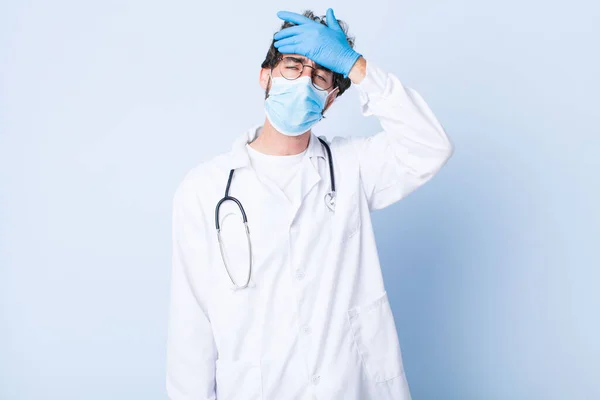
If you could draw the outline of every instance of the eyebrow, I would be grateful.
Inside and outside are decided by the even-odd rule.
[[[305,64],[307,63],[307,59],[305,58],[300,58],[292,56],[283,56],[293,60],[300,63]],[[315,63],[315,69],[317,69],[328,72],[332,72],[331,70],[318,64],[319,63]]]

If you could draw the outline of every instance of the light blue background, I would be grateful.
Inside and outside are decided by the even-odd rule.
[[[50,399],[163,399],[170,257],[170,206],[175,187],[192,166],[230,148],[232,139],[253,124],[263,122],[263,92],[258,83],[259,67],[281,22],[275,15],[280,8],[298,12],[308,7],[323,15],[330,5],[356,36],[356,50],[422,94],[455,144],[455,155],[437,177],[402,201],[373,215],[386,282],[398,328],[408,377],[415,400],[462,399],[599,399],[600,317],[600,211],[599,59],[597,50],[599,6],[593,1],[348,1],[336,0],[329,4],[314,1],[206,2],[104,1],[2,1],[0,15],[0,399]],[[314,132],[326,135],[369,135],[379,130],[377,119],[361,117],[355,88],[340,97]]]

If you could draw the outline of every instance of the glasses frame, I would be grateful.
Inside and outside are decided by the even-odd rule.
[[[284,79],[291,80],[295,80],[302,76],[305,67],[308,67],[312,69],[311,76],[311,83],[314,88],[318,90],[327,92],[334,89],[336,87],[335,82],[335,77],[332,71],[332,83],[330,87],[324,89],[319,87],[314,83],[313,76],[317,68],[307,64],[303,64],[299,74],[296,78],[288,78],[282,73],[281,68],[282,62],[284,58],[296,58],[289,56],[282,56],[277,57],[275,65],[271,68],[271,72],[275,68],[277,68],[280,74]]]

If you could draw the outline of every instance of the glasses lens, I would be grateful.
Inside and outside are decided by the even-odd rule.
[[[333,85],[333,73],[327,71],[316,69],[318,70],[313,70],[312,77],[312,82],[314,87],[319,90],[329,90]]]
[[[302,63],[291,57],[283,57],[279,65],[279,72],[285,79],[294,80],[301,76],[304,67]],[[333,73],[330,71],[319,69],[315,69],[308,66],[312,71],[312,83],[315,88],[319,90],[328,90],[332,88],[334,83],[333,78]]]
[[[302,73],[303,66],[302,63],[298,62],[291,58],[284,57],[281,61],[279,68],[280,73],[284,78],[292,80],[297,79]]]

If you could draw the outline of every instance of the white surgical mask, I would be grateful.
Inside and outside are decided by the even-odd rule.
[[[332,93],[335,89],[329,92],[318,90],[312,85],[310,76],[304,76],[293,80],[289,80],[283,77],[272,77],[272,83],[271,88],[265,101],[265,112],[268,119],[271,124],[275,129],[283,134],[290,136],[297,136],[307,131],[319,121],[323,118],[322,114],[328,95]]]

